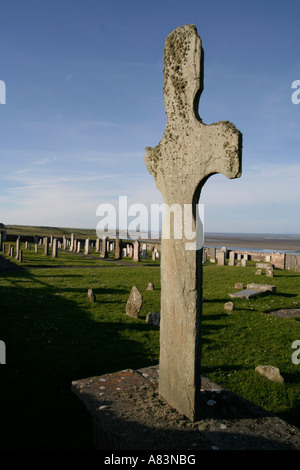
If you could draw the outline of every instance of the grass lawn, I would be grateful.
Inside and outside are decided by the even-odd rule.
[[[0,449],[92,449],[91,420],[83,405],[70,391],[73,380],[129,368],[137,368],[157,364],[159,357],[159,331],[145,323],[147,312],[160,310],[160,270],[158,261],[144,260],[138,266],[129,259],[122,260],[123,265],[112,258],[106,261],[91,253],[91,257],[60,252],[57,259],[44,255],[41,247],[38,253],[23,249],[24,269],[0,275],[0,339],[6,343],[6,365],[1,368],[1,420]],[[265,313],[280,308],[300,308],[300,272],[275,270],[274,279],[255,275],[255,267],[223,267],[207,263],[204,267],[204,281],[202,374],[300,427],[300,366],[292,363],[292,342],[300,339],[300,319],[280,319]],[[234,285],[236,281],[247,283],[253,282],[277,285],[277,293],[247,300],[235,299],[236,310],[229,314],[224,312],[223,305],[229,300],[228,293],[235,292]],[[124,315],[127,298],[134,283],[143,295],[143,306],[138,320]],[[268,364],[279,367],[284,379],[284,384],[270,382],[253,370],[260,364]],[[96,293],[97,303],[88,302],[87,291],[90,287]],[[155,289],[151,292],[146,290],[148,282],[153,282]],[[2,255],[15,264],[19,262]]]

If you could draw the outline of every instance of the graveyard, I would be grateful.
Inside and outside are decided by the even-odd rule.
[[[164,51],[163,90],[166,119],[165,129],[153,147],[145,147],[144,163],[163,199],[166,211],[162,219],[160,236],[157,240],[140,237],[140,224],[136,226],[136,237],[130,238],[127,224],[124,237],[118,227],[114,237],[109,233],[108,222],[100,236],[99,223],[96,231],[61,227],[1,226],[0,236],[1,348],[2,379],[1,422],[1,445],[4,450],[24,449],[79,450],[295,450],[300,448],[300,322],[300,256],[296,253],[265,253],[242,249],[205,245],[204,222],[199,213],[199,202],[204,187],[211,176],[219,174],[230,180],[240,179],[242,172],[243,134],[231,121],[223,120],[205,124],[198,112],[204,81],[204,51],[195,24],[187,24],[173,30],[166,38]],[[50,159],[36,160],[35,165],[47,164]],[[100,217],[104,209],[100,204],[95,212]]]
[[[50,248],[46,256],[42,243],[36,251],[21,241],[22,262],[7,254],[8,241],[1,253],[0,285],[1,289],[1,333],[6,342],[8,367],[3,370],[5,380],[2,385],[1,415],[3,425],[1,429],[1,445],[3,449],[93,449],[93,442],[91,418],[86,409],[70,389],[73,381],[129,369],[138,369],[157,365],[159,361],[159,328],[146,322],[148,312],[160,312],[161,281],[160,276],[160,258],[152,259],[152,250],[147,250],[147,257],[135,262],[130,255],[116,261],[114,250],[103,260],[93,245],[88,255],[60,248],[55,258]],[[249,259],[246,266],[237,263],[230,267],[229,254],[223,266],[211,261],[208,253],[203,266],[203,297],[201,373],[205,377],[272,413],[294,426],[300,427],[299,388],[300,369],[292,360],[292,341],[300,337],[300,316],[277,316],[270,313],[286,309],[297,311],[300,307],[300,273],[293,270],[275,269],[272,279],[263,272],[257,275],[257,263]],[[230,294],[246,289],[249,284],[270,284],[276,288],[254,298],[231,298]],[[144,299],[138,317],[130,317],[125,314],[127,300],[134,284]],[[284,383],[271,381],[254,370],[260,365],[271,365],[279,369]],[[228,311],[223,306],[230,301],[234,301],[234,309]],[[90,288],[95,293],[95,301],[91,302],[87,295]],[[182,417],[183,423],[188,427],[189,419]],[[149,282],[153,284],[153,290],[147,290]],[[16,242],[9,242],[13,247],[16,254]]]

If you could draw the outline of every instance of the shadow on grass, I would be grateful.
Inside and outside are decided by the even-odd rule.
[[[128,368],[134,369],[152,365],[151,354],[146,349],[145,341],[135,340],[135,334],[151,331],[151,327],[145,323],[112,321],[108,322],[95,321],[89,308],[80,308],[76,302],[54,295],[54,290],[33,276],[27,270],[21,270],[0,275],[10,282],[11,286],[1,286],[0,306],[0,323],[1,339],[6,344],[6,364],[0,369],[1,385],[0,412],[1,416],[0,446],[3,450],[40,449],[92,449],[91,418],[81,403],[71,392],[71,382],[74,380]],[[28,287],[21,285],[26,279]],[[157,358],[152,359],[157,363]]]

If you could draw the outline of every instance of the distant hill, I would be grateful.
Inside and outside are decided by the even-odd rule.
[[[95,239],[97,238],[96,229],[69,228],[58,227],[38,226],[12,225],[6,225],[5,228],[8,235],[21,235],[30,236],[34,235],[43,236],[54,236],[61,237],[64,235],[68,236],[72,233],[74,233],[76,237]]]

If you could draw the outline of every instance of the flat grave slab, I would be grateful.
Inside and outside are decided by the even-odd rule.
[[[274,311],[268,312],[266,313],[280,318],[287,318],[300,317],[300,309],[282,309]]]
[[[262,295],[266,292],[265,291],[252,289],[245,289],[243,290],[235,293],[231,293],[230,292],[229,297],[234,298],[243,298],[247,299],[261,295]]]
[[[158,366],[135,370],[125,370],[72,382],[72,391],[82,401],[93,418],[94,444],[97,450],[189,450],[193,451],[202,450],[298,450],[300,446],[300,430],[245,399],[202,377],[200,399],[200,417],[195,423],[179,413],[162,398],[158,391],[158,381],[159,373]]]

